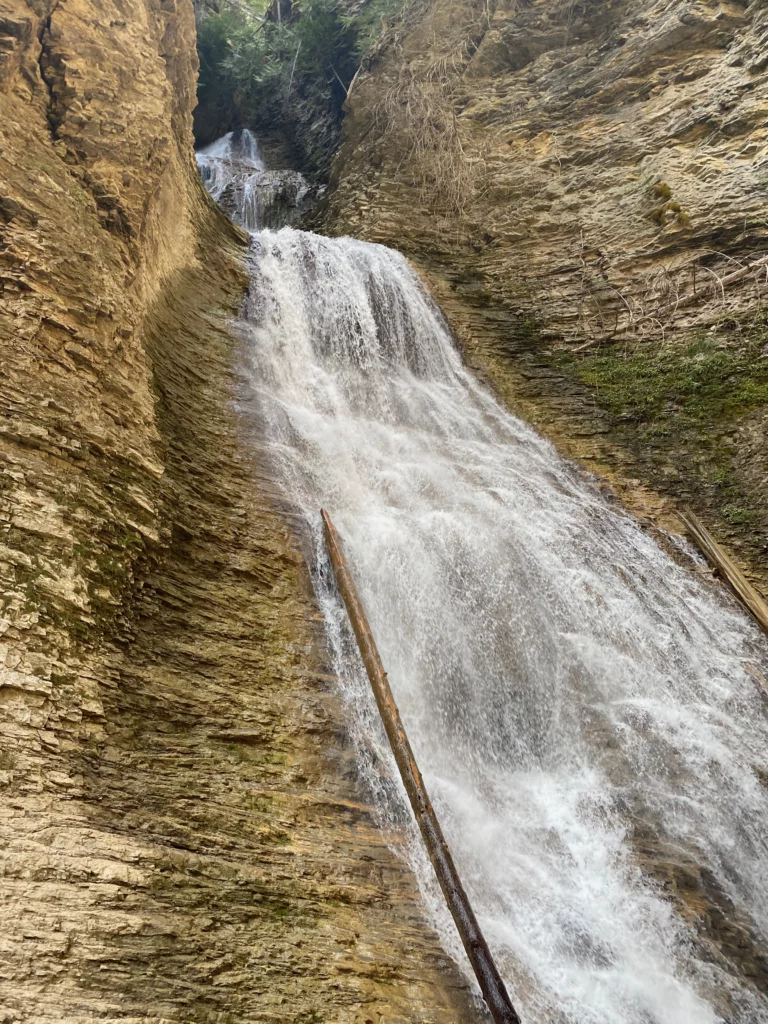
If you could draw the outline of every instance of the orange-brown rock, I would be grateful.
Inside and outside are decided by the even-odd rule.
[[[323,222],[327,229],[398,246],[422,268],[451,320],[469,361],[511,405],[554,437],[567,452],[616,482],[632,506],[670,525],[678,498],[692,504],[764,587],[768,581],[766,460],[768,248],[768,11],[764,1],[598,0],[582,3],[554,0],[433,0],[411,0],[357,78],[347,99],[343,143],[335,162]]]
[[[237,384],[228,322],[243,293],[242,238],[206,198],[195,171],[190,137],[196,65],[192,8],[185,0],[65,0],[52,4],[0,0],[0,888],[0,1022],[20,1021],[460,1021],[477,1017],[464,984],[425,923],[413,879],[391,850],[358,786],[300,552],[256,447],[232,411]]]

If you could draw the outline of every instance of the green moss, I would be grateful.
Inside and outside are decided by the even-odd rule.
[[[641,346],[630,354],[617,346],[600,350],[577,362],[575,367],[578,377],[594,390],[597,401],[609,412],[637,422],[648,421],[662,427],[682,418],[694,423],[711,424],[732,420],[768,402],[768,360],[759,359],[761,338],[753,338],[741,347],[719,347],[713,336],[705,335],[684,346],[674,344]]]
[[[297,907],[293,904],[286,901],[272,900],[266,900],[259,904],[258,909],[265,916],[270,916],[281,921],[290,918],[298,918]]]
[[[243,803],[247,809],[258,813],[268,815],[277,813],[275,809],[277,802],[270,795],[264,794],[246,794]]]
[[[601,412],[601,417],[633,459],[633,472],[660,490],[690,503],[698,513],[717,521],[720,534],[757,567],[765,561],[764,537],[766,522],[763,475],[755,470],[761,458],[753,446],[760,441],[753,427],[747,425],[757,410],[768,406],[768,359],[762,357],[768,341],[768,330],[763,324],[731,321],[685,342],[641,343],[631,349],[615,343],[580,356],[567,353],[556,354],[547,362],[578,381]]]
[[[741,507],[735,503],[728,503],[722,507],[721,513],[726,520],[732,524],[738,526],[746,526],[754,522],[757,514],[755,510]]]
[[[660,227],[675,222],[683,226],[688,226],[690,222],[690,215],[678,202],[672,199],[672,190],[666,182],[656,182],[652,187],[652,193],[655,199],[663,200],[662,204],[652,210],[650,216]]]

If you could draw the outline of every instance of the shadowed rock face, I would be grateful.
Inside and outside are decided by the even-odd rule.
[[[768,107],[768,10],[763,0],[744,3],[662,1],[565,3],[549,0],[485,5],[466,0],[438,0],[433,4],[410,3],[357,80],[348,99],[343,144],[336,160],[323,222],[331,231],[396,245],[422,266],[472,362],[511,404],[595,470],[611,478],[632,506],[671,526],[674,499],[690,502],[764,584],[766,569],[765,442],[766,349],[768,149],[765,124]],[[735,360],[744,371],[719,370],[733,385],[717,404],[697,377],[704,354],[688,346],[703,337],[724,365]],[[629,354],[637,359],[637,377],[614,369]]]
[[[244,439],[231,405],[238,386],[227,322],[241,303],[243,235],[213,208],[197,176],[190,139],[195,69],[193,10],[183,3],[68,1],[51,8],[7,0],[0,8],[0,702],[0,846],[2,853],[0,1020],[11,1021],[169,1020],[190,1021],[455,1021],[475,1018],[464,985],[425,925],[413,881],[386,845],[359,787],[325,664],[301,553],[258,452],[258,438]]]
[[[196,158],[203,183],[211,196],[237,224],[250,231],[266,228],[275,229],[298,222],[317,201],[323,190],[320,186],[312,185],[297,171],[273,168],[268,170],[255,134],[247,129],[238,129],[225,135],[210,145],[198,151]]]
[[[311,186],[298,171],[264,170],[251,175],[244,181],[230,183],[219,197],[218,202],[229,215],[234,217],[237,211],[245,211],[244,225],[247,229],[264,228],[276,229],[298,223],[316,199],[318,192],[317,188]]]

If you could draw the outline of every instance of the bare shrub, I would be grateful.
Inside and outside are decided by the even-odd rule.
[[[583,265],[581,295],[578,313],[578,332],[588,339],[573,350],[579,352],[609,341],[651,338],[664,340],[668,330],[685,322],[685,327],[700,326],[730,317],[741,318],[747,309],[757,317],[764,313],[765,298],[768,293],[768,256],[763,253],[752,253],[739,258],[715,251],[706,251],[675,265],[655,268],[630,296],[604,280],[598,288],[592,284],[583,253],[581,259]]]
[[[418,188],[421,201],[442,215],[462,215],[476,197],[485,172],[484,156],[470,157],[465,142],[465,129],[456,113],[456,101],[463,75],[489,23],[489,10],[485,2],[481,7],[468,10],[467,20],[453,29],[448,38],[441,38],[434,23],[434,9],[427,10],[424,18],[432,21],[432,43],[428,51],[422,56],[400,63],[397,80],[386,92],[374,109],[374,118],[379,123],[382,137],[396,136],[406,141],[406,148],[396,172],[406,172],[412,185]],[[407,22],[425,11],[421,0],[412,0],[403,10],[403,21]],[[398,45],[397,36],[390,42]]]

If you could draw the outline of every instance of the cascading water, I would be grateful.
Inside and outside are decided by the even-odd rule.
[[[428,908],[447,948],[464,961],[405,806],[373,700],[328,572],[317,509],[327,507],[337,525],[420,767],[471,900],[525,1024],[765,1024],[768,1020],[768,970],[760,952],[768,938],[768,791],[768,723],[761,684],[767,664],[765,639],[729,599],[660,550],[632,519],[607,504],[590,482],[524,423],[505,412],[465,370],[443,320],[404,258],[381,246],[283,229],[254,235],[243,334],[250,402],[285,492],[305,517],[314,543],[313,573],[361,764],[383,818],[412,831],[411,856]]]
[[[318,190],[312,188],[299,172],[288,170],[268,170],[261,156],[256,138],[247,128],[229,133],[207,147],[197,152],[196,157],[201,176],[210,194],[235,221],[247,230],[252,231],[263,227],[276,228],[296,222],[304,212],[308,203],[318,197]]]
[[[210,145],[196,153],[198,168],[204,183],[213,198],[218,201],[225,188],[234,180],[251,175],[255,172],[264,170],[265,166],[259,154],[257,139],[247,128],[227,134]]]

